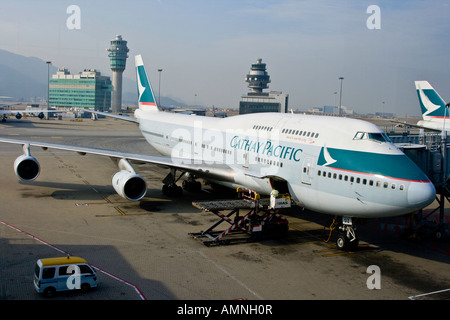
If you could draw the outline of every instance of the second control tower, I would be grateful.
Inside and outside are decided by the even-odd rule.
[[[266,64],[262,63],[262,59],[260,57],[256,62],[251,65],[251,69],[249,74],[247,75],[245,80],[249,83],[248,87],[255,93],[262,93],[263,89],[267,89],[270,82],[270,77],[266,70]]]
[[[113,77],[112,81],[113,89],[111,108],[113,113],[119,113],[121,109],[122,101],[122,74],[125,69],[126,65],[126,59],[128,58],[128,54],[129,50],[127,46],[127,41],[123,40],[121,35],[116,35],[115,39],[110,41],[110,47],[106,50],[110,53],[108,55],[110,59],[110,66],[113,73]]]

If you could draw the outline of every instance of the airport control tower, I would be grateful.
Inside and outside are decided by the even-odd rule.
[[[127,46],[127,41],[123,40],[121,35],[116,35],[115,39],[110,41],[110,47],[106,50],[110,53],[108,55],[110,59],[110,66],[113,73],[113,81],[112,79],[113,90],[111,108],[113,113],[119,113],[121,109],[122,99],[122,74],[125,69],[126,65],[126,59],[128,58],[128,54],[129,50]]]
[[[268,89],[268,84],[271,82],[270,77],[266,70],[266,64],[262,62],[262,58],[257,58],[256,63],[252,63],[250,71],[244,79],[248,83],[248,87],[252,90],[242,97],[239,106],[239,114],[255,113],[262,112],[277,112],[286,113],[288,109],[288,94],[284,94],[280,91],[263,92],[264,89]]]
[[[262,59],[260,57],[256,62],[252,64],[250,72],[246,77],[245,81],[249,83],[248,87],[255,93],[262,93],[263,89],[267,89],[270,82],[270,77],[266,70],[266,64],[262,63]]]

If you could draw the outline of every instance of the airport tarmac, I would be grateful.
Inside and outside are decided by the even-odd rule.
[[[283,239],[223,246],[208,247],[190,237],[189,233],[205,230],[218,219],[215,215],[198,210],[191,205],[194,200],[215,198],[215,193],[204,192],[197,194],[185,192],[183,197],[172,199],[161,194],[162,181],[169,170],[153,165],[143,164],[135,165],[135,169],[146,179],[149,189],[146,197],[141,202],[130,202],[117,195],[111,185],[111,176],[119,170],[109,158],[32,147],[31,154],[40,161],[41,175],[32,183],[19,182],[13,171],[14,160],[22,153],[21,146],[1,143],[0,148],[0,199],[2,203],[0,214],[0,300],[35,300],[46,299],[36,293],[33,284],[34,265],[37,259],[69,254],[83,257],[98,270],[99,288],[85,294],[71,292],[58,294],[55,299],[70,300],[221,300],[243,299],[254,300],[352,299],[379,300],[450,299],[450,244],[447,239],[438,243],[430,239],[412,241],[401,238],[398,232],[402,219],[368,221],[358,229],[360,248],[355,252],[348,253],[335,250],[332,242],[326,242],[332,217],[306,211],[294,207],[284,213],[290,224],[289,235]],[[43,120],[30,118],[21,120],[12,119],[0,124],[0,136],[4,137],[70,144],[136,152],[155,153],[142,137],[136,125],[109,119],[74,121],[68,120]],[[374,265],[380,269],[380,289],[370,289],[372,273],[367,268]]]

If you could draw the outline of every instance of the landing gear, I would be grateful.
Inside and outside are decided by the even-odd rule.
[[[164,185],[163,184],[162,190],[163,194],[170,197],[180,197],[183,193],[183,189],[189,192],[199,192],[201,189],[201,184],[199,181],[195,181],[195,177],[189,173],[182,172],[178,178],[176,176],[176,170],[171,168],[170,172],[163,181]],[[186,175],[187,179],[182,181],[182,188],[176,184],[183,175]]]
[[[342,226],[339,226],[339,233],[336,241],[336,245],[338,249],[346,251],[354,250],[358,247],[359,241],[356,235],[355,228],[353,227],[352,218],[346,217],[342,217]]]
[[[176,176],[176,170],[174,169],[170,169],[170,173],[163,179],[164,186],[163,184],[162,190],[163,194],[170,197],[179,197],[183,194],[183,189],[175,183],[181,178],[181,174],[177,179]]]
[[[162,190],[163,194],[169,197],[178,197],[182,196],[183,190],[180,186],[178,186],[175,184],[164,184],[162,188]]]
[[[195,180],[195,178],[192,174],[188,173],[186,173],[187,180],[183,180],[182,185],[183,189],[189,192],[200,192],[202,187],[201,182]]]

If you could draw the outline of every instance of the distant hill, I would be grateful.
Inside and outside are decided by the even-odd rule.
[[[0,49],[0,96],[14,97],[18,100],[22,99],[26,101],[35,98],[47,98],[47,77],[48,71],[46,61],[35,57],[27,57],[6,51]],[[137,91],[135,79],[123,78],[122,96],[123,104],[137,105]],[[162,96],[161,99],[163,106],[189,107],[189,105],[171,98]],[[59,68],[50,64],[50,75],[55,74]],[[69,70],[74,74],[83,70]]]
[[[24,98],[25,100],[36,97],[47,97],[47,75],[48,73],[46,61],[33,57],[27,57],[9,52],[0,49],[0,96],[7,96],[14,97],[18,99]],[[50,74],[57,72],[57,68],[53,66],[50,66]]]

